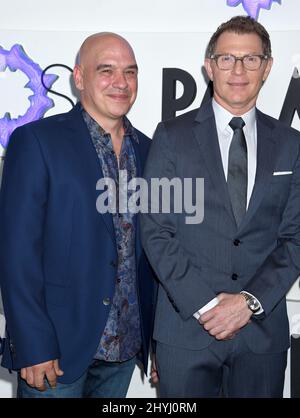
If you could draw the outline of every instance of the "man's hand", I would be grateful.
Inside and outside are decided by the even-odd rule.
[[[27,384],[41,391],[46,391],[45,378],[46,378],[51,388],[56,388],[56,381],[58,376],[62,376],[64,372],[60,368],[57,360],[51,360],[49,361],[32,366],[21,369],[21,375],[22,379],[26,380]]]
[[[236,332],[238,331],[248,323],[252,314],[248,307],[244,296],[240,294],[230,294],[222,293],[218,295],[219,304],[202,315],[199,320],[200,324],[202,324],[207,331],[218,340],[224,340],[233,338]]]
[[[156,363],[156,358],[155,354],[152,354],[151,365],[151,383],[153,384],[157,384],[159,382],[159,378]]]

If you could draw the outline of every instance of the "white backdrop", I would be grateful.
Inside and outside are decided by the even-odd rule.
[[[196,80],[198,91],[196,98],[190,109],[197,107],[200,103],[206,87],[201,71],[206,45],[211,34],[220,23],[237,14],[245,14],[241,5],[235,8],[226,6],[226,0],[169,0],[159,1],[134,0],[109,2],[100,0],[70,1],[53,0],[41,6],[40,0],[12,0],[8,3],[0,0],[0,45],[7,51],[15,44],[21,44],[28,56],[42,68],[55,63],[63,63],[72,67],[81,42],[91,33],[106,30],[117,32],[126,37],[134,48],[139,66],[139,93],[138,98],[130,114],[130,119],[136,127],[151,136],[161,117],[162,83],[162,68],[175,67],[188,71]],[[261,93],[258,104],[261,110],[275,117],[279,116],[294,68],[300,69],[300,35],[299,0],[282,0],[282,5],[274,3],[271,10],[261,10],[259,20],[270,31],[273,46],[274,64],[272,72]],[[24,114],[28,106],[28,96],[33,93],[24,87],[28,80],[22,71],[7,71],[0,73],[0,119],[7,111],[14,117]],[[289,294],[288,307],[292,331],[300,334],[300,294],[299,285],[297,282]],[[130,397],[155,397],[156,393],[147,380],[142,381],[137,367],[128,395]],[[15,380],[3,368],[0,372],[0,397],[11,397],[15,388]],[[60,75],[53,88],[72,97],[69,72],[55,69],[51,72]],[[70,110],[70,105],[63,99],[49,94],[56,106],[47,112],[46,116]],[[288,367],[285,391],[285,396],[289,395],[289,369]],[[300,119],[295,115],[293,126],[300,130]],[[5,151],[0,147],[0,156]]]

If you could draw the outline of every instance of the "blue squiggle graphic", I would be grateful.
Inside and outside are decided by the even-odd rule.
[[[46,111],[53,107],[54,103],[51,99],[47,97],[47,91],[41,83],[41,78],[42,70],[39,65],[33,62],[26,54],[22,46],[17,44],[12,47],[10,51],[4,50],[0,45],[0,71],[4,71],[8,67],[10,71],[14,71],[19,70],[26,74],[29,80],[25,87],[31,89],[34,94],[29,96],[30,106],[24,115],[12,120],[10,113],[7,112],[0,120],[0,144],[5,148],[7,145],[11,134],[17,127],[29,122],[42,118]],[[50,88],[58,76],[51,74],[43,76],[46,86]]]
[[[242,3],[243,6],[248,15],[252,17],[257,20],[258,18],[259,12],[261,8],[270,10],[269,9],[271,8],[273,2],[277,2],[277,3],[281,4],[281,0],[227,0],[227,5],[231,7],[235,7],[241,3]]]

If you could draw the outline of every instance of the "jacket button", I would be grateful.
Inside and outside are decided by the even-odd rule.
[[[16,353],[15,347],[13,343],[11,342],[10,341],[9,346],[10,350],[13,355]]]
[[[233,281],[234,280],[237,280],[238,279],[238,275],[235,273],[233,273],[231,277]]]
[[[110,267],[111,266],[115,268],[117,266],[116,262],[112,260],[110,263]]]
[[[233,243],[235,246],[239,246],[240,242],[241,243],[239,239],[235,239],[233,242]]]
[[[103,299],[103,304],[106,306],[110,305],[111,301],[109,297]]]

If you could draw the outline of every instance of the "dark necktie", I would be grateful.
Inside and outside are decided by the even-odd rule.
[[[236,220],[237,226],[239,226],[246,212],[247,200],[247,180],[248,176],[247,155],[247,146],[245,137],[243,131],[243,127],[245,123],[243,119],[239,117],[233,117],[229,124],[234,132],[229,151],[228,164],[228,172],[227,183],[233,211]]]

